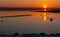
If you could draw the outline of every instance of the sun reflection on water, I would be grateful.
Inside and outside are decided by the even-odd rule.
[[[44,11],[47,11],[47,9],[44,9]]]
[[[45,22],[47,19],[47,13],[43,13],[43,18]]]

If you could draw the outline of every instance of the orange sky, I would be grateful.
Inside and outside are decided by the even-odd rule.
[[[41,7],[45,5],[48,7],[46,8],[60,8],[60,3],[56,3],[55,1],[55,3],[51,2],[45,2],[43,3],[44,2],[40,3]]]
[[[43,8],[43,7],[46,3],[48,9],[49,8],[54,8],[52,7],[56,8],[60,8],[60,3],[56,2],[38,2],[34,3],[36,2],[32,3],[18,3],[20,2],[16,3],[17,2],[12,3],[0,2],[0,6],[5,7],[39,7]]]

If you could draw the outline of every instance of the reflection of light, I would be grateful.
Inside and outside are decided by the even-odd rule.
[[[47,19],[47,14],[45,13],[43,14],[44,20],[45,22]]]
[[[45,8],[44,11],[47,11]]]
[[[44,16],[46,16],[46,13],[44,13]]]

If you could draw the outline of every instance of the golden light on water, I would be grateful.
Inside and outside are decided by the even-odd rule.
[[[47,19],[47,14],[45,13],[43,13],[44,21],[48,20]]]
[[[47,11],[45,8],[44,11]]]

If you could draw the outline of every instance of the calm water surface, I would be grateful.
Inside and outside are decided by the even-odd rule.
[[[18,15],[22,15],[31,14],[33,16],[26,16],[22,17],[24,16],[20,17],[16,17],[4,18],[0,18],[0,32],[5,33],[5,32],[10,33],[18,32],[19,33],[42,33],[40,32],[49,33],[60,33],[60,13],[56,13],[46,12],[39,12],[25,11],[0,11],[0,16],[5,16]],[[51,20],[52,18],[52,22]],[[2,20],[3,20],[3,21],[2,22]]]

